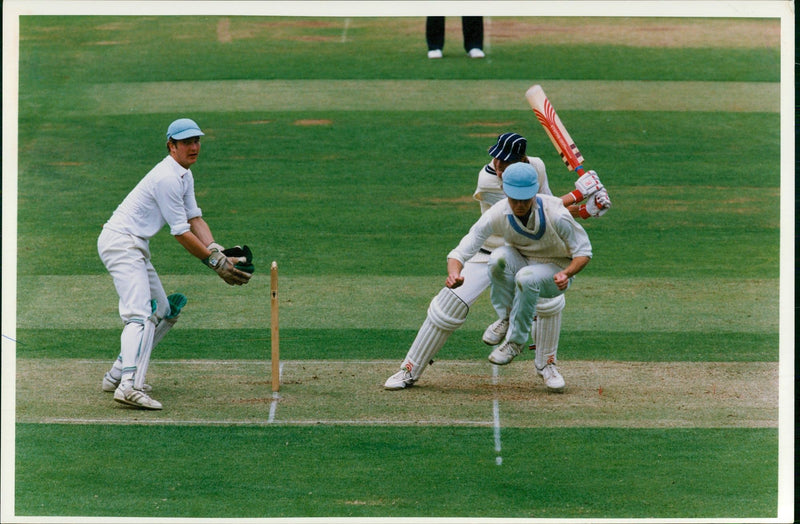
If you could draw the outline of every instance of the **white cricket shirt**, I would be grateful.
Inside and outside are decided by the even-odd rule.
[[[449,253],[447,258],[457,259],[463,264],[477,253],[486,240],[492,235],[501,236],[507,245],[517,248],[521,254],[530,260],[544,263],[553,262],[565,268],[573,258],[579,256],[592,257],[592,247],[587,233],[575,220],[564,206],[560,198],[548,195],[538,194],[528,224],[523,224],[513,213],[507,199],[498,202],[483,214],[461,241],[458,246]]]
[[[164,159],[155,166],[151,170],[134,188],[116,209],[104,227],[121,233],[130,234],[147,239],[152,237],[167,223],[172,235],[180,235],[191,230],[188,220],[203,215],[195,199],[193,175],[190,170],[181,166],[168,154]]]

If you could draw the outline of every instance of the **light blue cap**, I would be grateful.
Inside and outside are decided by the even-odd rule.
[[[167,133],[167,139],[181,140],[198,136],[203,136],[204,134],[193,120],[187,118],[183,118],[174,121],[169,125]]]
[[[509,197],[516,200],[528,200],[533,198],[539,191],[538,173],[532,165],[526,162],[519,162],[511,165],[503,171],[502,176],[503,191]]]

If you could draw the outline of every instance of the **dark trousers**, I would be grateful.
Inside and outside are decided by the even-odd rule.
[[[464,50],[468,51],[474,48],[483,49],[483,22],[482,17],[468,17],[462,17],[462,30],[464,41]],[[426,22],[426,39],[429,50],[439,49],[443,49],[445,36],[445,17],[427,17]]]

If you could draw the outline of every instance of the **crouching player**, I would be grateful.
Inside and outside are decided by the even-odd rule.
[[[420,378],[424,370],[443,346],[451,334],[464,323],[470,307],[490,285],[487,263],[493,251],[506,243],[500,235],[491,235],[475,256],[465,262],[462,271],[464,284],[456,288],[444,287],[431,301],[427,315],[398,371],[387,380],[384,387],[391,391],[413,386]],[[544,163],[540,158],[526,156],[527,140],[517,133],[510,132],[499,135],[496,143],[487,150],[492,160],[480,170],[474,198],[479,201],[482,213],[506,197],[501,184],[503,172],[510,166],[520,162],[533,166],[538,174],[539,193],[552,196]],[[538,372],[549,391],[562,392],[565,387],[565,381],[556,367],[562,312],[565,306],[564,294],[551,298],[540,298],[531,328],[531,335],[535,348],[535,363]],[[562,203],[574,217],[588,218],[601,216],[612,206],[607,192],[594,172],[589,172],[577,181],[575,190],[561,197]],[[484,333],[483,341],[490,345],[500,344],[508,327],[501,323]],[[490,355],[490,361],[499,364],[506,364],[516,357],[494,351]]]

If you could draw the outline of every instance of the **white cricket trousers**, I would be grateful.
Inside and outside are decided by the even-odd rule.
[[[554,275],[564,268],[552,263],[531,262],[515,248],[508,246],[503,246],[494,250],[488,262],[489,276],[491,283],[490,295],[492,304],[499,318],[509,318],[509,328],[506,339],[519,344],[526,344],[530,334],[532,321],[536,313],[536,304],[539,298],[551,298],[562,295],[565,291],[559,290],[553,279]],[[570,277],[568,287],[573,282]]]
[[[122,332],[120,355],[122,362],[123,373],[135,372],[137,358],[144,328],[144,322],[152,313],[151,299],[157,301],[156,315],[162,319],[169,311],[168,299],[162,284],[150,260],[149,241],[143,238],[103,228],[98,240],[98,253],[113,280],[119,299],[119,314],[125,325]]]
[[[488,255],[482,256],[480,261],[474,261],[474,258],[464,264],[461,274],[464,279],[464,283],[460,286],[451,290],[458,297],[468,306],[472,306],[478,298],[490,285],[489,275],[486,262]]]

